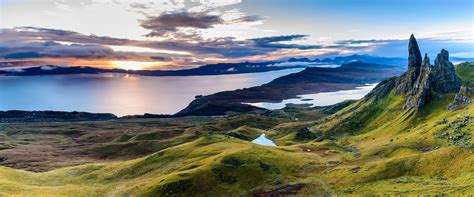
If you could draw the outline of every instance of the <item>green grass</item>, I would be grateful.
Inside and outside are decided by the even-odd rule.
[[[93,196],[245,196],[272,191],[292,185],[303,184],[303,188],[297,191],[300,196],[319,195],[357,196],[384,195],[466,195],[474,193],[474,142],[472,137],[474,133],[474,104],[452,112],[445,109],[452,100],[455,94],[447,94],[429,103],[418,111],[402,110],[406,100],[405,96],[390,94],[385,97],[355,102],[333,114],[321,119],[313,119],[309,117],[320,117],[320,112],[309,110],[299,114],[305,121],[297,121],[287,117],[294,117],[295,111],[282,111],[268,115],[244,115],[208,120],[204,123],[188,127],[180,126],[182,120],[172,120],[176,126],[164,121],[137,123],[132,121],[119,123],[126,129],[133,129],[140,125],[144,131],[137,134],[120,132],[107,142],[93,148],[93,152],[100,153],[104,156],[148,152],[144,149],[155,150],[153,154],[135,159],[94,163],[62,168],[46,172],[34,173],[0,166],[0,196],[81,196],[85,193]],[[11,131],[11,135],[0,136],[4,140],[12,141],[11,136],[20,140],[34,140],[35,136],[21,127]],[[296,140],[296,133],[305,128],[323,133],[325,138],[314,140]],[[277,143],[279,147],[266,147],[248,142],[263,133]],[[118,122],[106,126],[119,131]],[[463,138],[454,142],[451,136],[462,134]],[[43,136],[39,139],[57,139]],[[61,133],[67,133],[67,129],[60,129]],[[153,125],[153,129],[147,129],[147,125]],[[87,139],[91,134],[79,137]],[[48,126],[39,131],[52,129]],[[107,130],[102,127],[96,131]]]
[[[296,183],[306,184],[306,190],[299,191],[301,195],[319,193],[352,194],[442,194],[446,192],[464,194],[471,192],[474,187],[472,179],[474,168],[474,158],[468,150],[460,147],[448,147],[424,153],[413,153],[403,156],[374,159],[352,160],[344,154],[344,150],[325,143],[313,143],[306,145],[315,149],[319,147],[331,148],[339,151],[328,151],[324,153],[306,153],[293,146],[273,148],[257,145],[230,137],[219,135],[210,135],[191,142],[169,148],[143,158],[122,162],[90,164],[74,167],[69,167],[42,173],[33,173],[0,167],[0,184],[1,192],[14,196],[27,196],[33,194],[37,196],[80,196],[86,192],[91,195],[113,195],[166,196],[172,194],[179,196],[200,195],[204,196],[227,195],[245,195],[272,190]],[[325,162],[335,160],[343,162],[334,166]],[[355,173],[351,170],[359,166],[359,172]]]
[[[296,170],[304,167],[305,163],[318,158],[314,156],[302,156],[298,154],[291,154],[277,148],[266,147],[229,137],[218,135],[209,135],[192,142],[169,148],[146,157],[134,160],[123,162],[92,164],[65,168],[42,173],[31,173],[2,167],[0,175],[0,188],[9,194],[23,196],[34,190],[36,195],[67,195],[66,189],[72,194],[86,191],[99,195],[112,192],[125,194],[130,193],[147,196],[175,194],[185,196],[193,194],[212,195],[243,195],[252,192],[265,191],[277,188],[298,180],[294,175],[304,175]]]
[[[474,87],[474,62],[465,62],[457,65],[455,67],[457,75],[458,75],[462,82],[462,84],[470,87]]]

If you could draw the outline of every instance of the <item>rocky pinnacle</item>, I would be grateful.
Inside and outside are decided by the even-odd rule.
[[[404,107],[404,109],[412,108],[414,107],[418,108],[424,105],[428,102],[431,97],[431,91],[430,80],[432,69],[429,58],[427,54],[426,53],[424,58],[423,63],[419,69],[419,75],[410,93],[406,103]]]
[[[420,73],[420,69],[422,62],[422,57],[416,39],[413,34],[410,37],[408,47],[409,56],[408,57],[408,69],[406,73],[401,76],[399,81],[397,85],[396,94],[403,94],[407,93],[411,91],[418,78]]]
[[[456,74],[454,66],[449,60],[449,52],[443,48],[439,54],[438,54],[433,67],[430,63],[428,55],[426,54],[423,60],[415,37],[411,34],[408,47],[409,54],[408,61],[408,70],[398,79],[395,93],[408,96],[406,104],[404,105],[404,109],[409,109],[413,108],[417,110],[435,98],[443,98],[442,94],[449,93],[455,93],[459,91],[461,84],[459,79]]]
[[[461,83],[455,72],[454,66],[449,60],[449,52],[443,48],[439,54],[438,54],[434,64],[433,73],[433,88],[437,91],[441,93],[454,93],[459,91]]]
[[[422,58],[420,50],[418,45],[416,39],[413,34],[410,37],[409,41],[408,50],[409,54],[408,59],[408,69],[414,68],[418,68],[421,66],[422,62]]]

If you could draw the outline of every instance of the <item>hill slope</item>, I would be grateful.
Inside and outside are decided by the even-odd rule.
[[[474,87],[474,62],[466,62],[456,65],[456,72],[463,84],[467,86]]]
[[[42,196],[82,196],[86,191],[88,195],[136,196],[243,196],[314,195],[318,196],[351,195],[447,195],[465,196],[474,193],[474,104],[459,102],[454,110],[447,109],[462,94],[465,101],[473,99],[469,87],[462,88],[460,81],[454,73],[454,66],[448,61],[449,55],[444,49],[432,66],[427,58],[422,61],[416,41],[413,37],[410,42],[408,71],[400,77],[393,77],[382,82],[364,98],[356,102],[343,103],[344,108],[320,119],[310,115],[324,111],[310,110],[293,113],[299,109],[288,109],[251,115],[241,115],[223,119],[218,122],[186,129],[199,134],[199,138],[166,148],[148,156],[126,161],[106,162],[62,168],[42,173],[32,173],[0,166],[0,195],[27,196],[32,194]],[[265,134],[276,143],[277,147],[259,146],[248,141],[265,132]],[[264,121],[264,118],[277,118],[279,121]],[[327,109],[338,109],[337,105]],[[302,121],[295,120],[297,115]],[[438,86],[441,81],[443,86]]]

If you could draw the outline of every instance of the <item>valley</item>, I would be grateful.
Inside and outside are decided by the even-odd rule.
[[[372,66],[370,72],[359,62],[348,64],[335,71],[321,68],[308,68],[304,71],[279,78],[267,84],[253,88],[224,92],[198,98],[184,110],[173,117],[161,118],[140,118],[134,117],[99,121],[23,122],[0,124],[0,195],[17,196],[27,196],[33,193],[40,196],[81,196],[85,193],[94,196],[270,196],[293,195],[301,196],[402,195],[450,195],[467,196],[474,193],[474,114],[472,78],[474,63],[465,63],[454,66],[449,60],[449,53],[442,49],[432,65],[428,57],[422,58],[416,39],[412,36],[409,42],[409,53],[407,70],[388,72],[385,67]],[[268,110],[239,105],[243,101],[267,101],[281,100],[308,90],[312,92],[322,84],[327,84],[326,76],[331,76],[331,85],[325,87],[351,88],[364,83],[382,81],[369,93],[360,100],[345,101],[331,106],[311,108],[291,105],[279,110]],[[263,134],[278,146],[263,146],[250,142]],[[273,88],[279,83],[283,89]]]

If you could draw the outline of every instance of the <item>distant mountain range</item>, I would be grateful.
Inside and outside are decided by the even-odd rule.
[[[319,59],[321,58],[312,59],[312,60],[308,58],[292,58],[288,59],[288,62],[309,62],[325,64],[336,64],[340,65],[351,62],[352,61],[363,61],[363,62],[379,64],[390,65],[405,66],[407,61],[408,60],[404,58],[388,57],[384,57],[372,56],[364,54],[363,55],[355,54],[354,55],[346,56],[339,56],[331,58],[327,58]]]
[[[308,62],[322,64],[335,64],[340,65],[354,61],[362,61],[368,63],[399,66],[405,68],[408,60],[406,58],[390,57],[385,57],[373,56],[365,54],[359,55],[361,54],[356,54],[348,56],[339,56],[331,58],[318,58],[314,59],[304,58],[291,58],[286,61],[291,62]],[[451,57],[451,61],[456,62],[466,62],[473,61],[474,58],[469,58]]]
[[[21,70],[0,70],[0,74],[16,76],[53,75],[85,74],[119,73],[120,74],[132,74],[148,76],[186,76],[209,75],[234,74],[264,72],[280,70],[291,68],[306,67],[305,65],[275,66],[279,62],[263,62],[259,63],[243,62],[241,63],[228,63],[210,64],[196,68],[179,70],[136,70],[114,69],[105,69],[90,67],[64,67],[53,65],[48,65],[23,69]]]
[[[97,74],[108,73],[131,74],[150,76],[188,76],[211,75],[232,74],[251,73],[266,72],[293,68],[316,67],[336,67],[343,64],[355,61],[361,61],[375,64],[394,65],[404,69],[406,64],[406,59],[400,58],[377,57],[368,55],[352,55],[350,56],[343,56],[331,58],[319,59],[315,59],[311,60],[307,58],[292,58],[285,61],[250,62],[210,64],[195,68],[179,70],[135,70],[113,69],[104,69],[84,66],[78,67],[65,67],[53,65],[47,65],[17,70],[0,70],[0,74],[14,76],[56,75],[83,74]]]
[[[209,64],[195,68],[178,70],[136,70],[114,69],[106,69],[83,66],[76,66],[66,67],[54,65],[47,65],[22,69],[6,70],[0,70],[0,75],[19,76],[52,75],[86,74],[118,73],[119,74],[131,74],[147,76],[192,76],[213,75],[232,74],[253,73],[273,71],[295,68],[316,67],[335,67],[352,62],[359,61],[367,63],[392,66],[395,66],[399,68],[406,69],[407,59],[403,58],[389,57],[382,57],[367,55],[357,55],[343,56],[339,56],[331,58],[317,59],[301,58],[291,58],[285,61],[248,62],[232,63],[227,63]],[[472,61],[472,59],[466,58],[450,58],[454,61],[460,62],[463,61]]]

